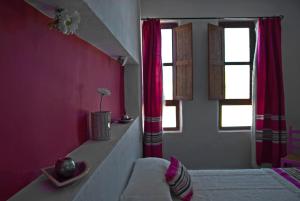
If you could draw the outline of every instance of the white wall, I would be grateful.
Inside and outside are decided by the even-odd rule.
[[[103,22],[112,33],[119,41],[123,46],[138,63],[140,59],[139,54],[140,49],[139,48],[139,17],[140,13],[139,6],[139,0],[84,0],[95,13]],[[93,27],[96,29],[98,27]]]
[[[218,110],[218,105],[216,101],[207,101],[207,94],[207,21],[201,20],[195,20],[193,23],[194,79],[194,101],[183,101],[183,134],[164,134],[164,155],[167,159],[170,155],[175,155],[185,163],[190,169],[209,168],[245,168],[250,167],[250,133],[236,133],[232,132],[222,133],[218,132],[217,128]],[[284,80],[286,99],[286,111],[288,124],[300,128],[300,108],[298,104],[300,101],[300,94],[297,89],[300,85],[300,62],[299,58],[300,36],[300,0],[225,0],[147,0],[141,0],[141,17],[233,17],[240,16],[242,17],[284,15],[282,23],[282,43]]]
[[[140,0],[84,0],[94,12],[101,20],[106,26],[115,38],[121,43],[123,48],[133,57],[135,61],[125,65],[124,69],[125,107],[127,113],[132,117],[136,117],[140,115],[141,105],[141,70],[140,61],[141,57],[140,50]],[[113,56],[122,56],[120,55],[110,55]],[[98,29],[95,26],[94,29]]]
[[[141,100],[140,95],[141,88],[140,73],[140,9],[140,0],[84,0],[107,27],[115,37],[130,54],[136,61],[136,62],[130,64],[126,64],[124,68],[125,102],[126,111],[130,116],[137,117],[140,113],[140,104]],[[114,56],[120,56],[119,54]],[[95,29],[98,27],[94,27]]]

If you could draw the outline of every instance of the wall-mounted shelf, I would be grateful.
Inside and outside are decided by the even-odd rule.
[[[63,8],[72,11],[76,10],[80,13],[81,19],[77,36],[104,52],[113,58],[117,58],[120,56],[128,56],[128,64],[139,64],[139,26],[138,22],[139,17],[137,0],[125,0],[121,1],[117,4],[110,1],[100,0],[24,0],[29,4],[50,18],[54,18],[55,10],[57,8]]]
[[[67,155],[71,157],[76,161],[85,161],[90,168],[89,173],[84,177],[72,184],[59,188],[55,186],[43,175],[40,176],[9,199],[8,201],[59,201],[92,200],[92,197],[98,200],[104,200],[111,201],[108,199],[101,199],[104,197],[108,197],[115,196],[117,201],[119,195],[125,186],[127,181],[120,181],[118,172],[118,168],[122,169],[126,164],[131,166],[135,160],[137,158],[141,157],[140,153],[142,152],[140,133],[140,129],[139,118],[136,118],[135,120],[127,124],[112,124],[111,131],[111,139],[107,141],[97,141],[89,140]],[[118,190],[112,186],[101,184],[107,180],[105,179],[111,179],[110,185],[114,185],[113,181],[123,183],[123,186],[120,186]],[[120,163],[122,166],[115,165],[114,161],[118,161],[119,157],[125,158],[126,163]],[[113,175],[106,177],[107,170],[103,170],[103,168],[112,170]],[[96,188],[96,191],[93,191],[93,196],[91,194],[90,188]],[[83,195],[87,199],[80,199]],[[95,180],[97,180],[97,185],[95,186]],[[112,194],[109,190],[113,190]],[[86,191],[89,191],[88,195]],[[99,196],[95,198],[94,196]]]

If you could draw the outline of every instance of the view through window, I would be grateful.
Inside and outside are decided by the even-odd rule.
[[[252,72],[255,37],[254,30],[254,26],[253,22],[223,22],[219,24],[224,28],[224,51],[225,59],[224,63],[225,69],[225,99],[220,101],[220,129],[250,129],[252,122]]]
[[[161,36],[162,46],[161,48],[163,69],[163,96],[164,100],[163,111],[163,116],[162,123],[164,131],[179,130],[179,100],[173,100],[173,66],[174,68],[173,59],[173,32],[172,28],[176,26],[175,24],[162,24],[161,32]]]

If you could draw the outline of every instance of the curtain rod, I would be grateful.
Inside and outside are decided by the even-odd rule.
[[[140,19],[142,20],[154,19],[167,20],[188,20],[199,19],[203,20],[214,19],[243,19],[241,18],[250,19],[267,18],[280,17],[282,19],[285,17],[282,15],[278,15],[276,16],[264,16],[248,17],[184,17],[180,18],[174,17],[176,18],[169,17],[171,18],[166,17],[168,18],[160,17],[162,18],[148,17],[144,17]]]

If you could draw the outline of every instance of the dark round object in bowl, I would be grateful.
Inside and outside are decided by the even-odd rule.
[[[59,159],[57,160],[55,164],[55,171],[58,176],[64,178],[69,178],[73,176],[74,176],[76,169],[76,165],[75,161],[71,158],[69,157],[65,157],[67,158]]]

